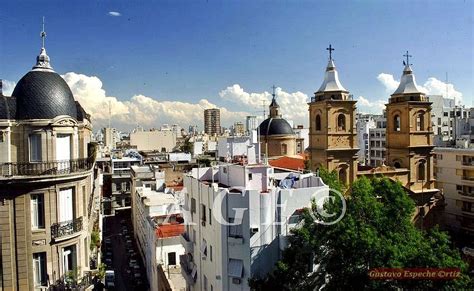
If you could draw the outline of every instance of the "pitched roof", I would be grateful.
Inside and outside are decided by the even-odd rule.
[[[287,169],[294,170],[301,170],[305,168],[304,161],[305,161],[304,157],[300,156],[285,156],[283,157],[269,160],[269,164],[274,167]]]

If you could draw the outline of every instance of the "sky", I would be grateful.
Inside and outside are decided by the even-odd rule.
[[[263,115],[262,101],[269,105],[272,84],[277,86],[277,99],[281,106],[284,117],[298,124],[308,125],[308,101],[321,84],[328,59],[327,47],[330,43],[335,49],[333,55],[342,85],[356,98],[359,112],[380,113],[401,76],[403,55],[408,49],[418,85],[428,94],[445,94],[468,106],[473,106],[474,95],[473,24],[474,7],[472,1],[435,0],[427,1],[295,1],[198,0],[144,1],[37,1],[5,0],[0,9],[0,76],[4,81],[4,91],[10,93],[20,78],[30,70],[41,47],[41,17],[46,19],[46,48],[53,67],[69,84],[75,97],[92,116],[95,130],[107,124],[109,103],[112,109],[111,124],[124,131],[139,125],[147,128],[158,127],[164,123],[203,127],[203,109],[215,107],[221,108],[222,126],[228,126],[237,121],[244,121],[246,115]]]

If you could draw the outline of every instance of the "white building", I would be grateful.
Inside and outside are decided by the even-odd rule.
[[[132,217],[134,228],[134,233],[140,253],[146,269],[148,281],[150,285],[150,290],[185,290],[186,282],[182,276],[179,261],[179,256],[185,253],[184,247],[182,246],[180,237],[184,233],[185,227],[178,196],[174,192],[172,189],[163,189],[164,177],[164,173],[152,167],[133,167],[134,176],[135,178],[134,187]],[[169,289],[164,288],[164,286],[169,287]]]
[[[369,138],[370,134],[369,130],[376,127],[376,123],[374,119],[377,116],[370,114],[357,114],[356,126],[357,130],[357,136],[358,140],[359,150],[358,154],[359,162],[367,166],[370,162],[369,153]]]
[[[435,157],[435,168],[434,170],[436,177],[437,188],[442,190],[445,198],[446,205],[444,211],[444,224],[448,227],[455,231],[468,233],[474,236],[474,149],[437,147],[434,149]]]
[[[385,162],[386,154],[386,118],[383,116],[379,116],[374,119],[376,127],[369,129],[369,148],[368,157],[370,162],[369,163],[370,166],[375,167],[381,166]]]
[[[221,161],[229,161],[233,160],[237,156],[244,156],[248,158],[249,163],[253,164],[258,161],[258,153],[259,145],[256,139],[256,133],[252,136],[232,137],[219,137],[218,141],[217,152],[217,158]],[[255,130],[251,132],[255,133]]]
[[[252,131],[257,129],[258,125],[257,117],[255,116],[246,116],[246,127],[245,129],[247,134],[250,134]]]
[[[257,276],[262,276],[271,271],[275,264],[281,257],[281,252],[287,245],[287,237],[289,230],[299,222],[301,209],[310,206],[313,195],[327,197],[329,189],[321,180],[312,174],[302,175],[294,173],[275,173],[272,167],[262,165],[244,166],[227,164],[214,168],[197,168],[184,177],[185,209],[191,211],[186,216],[186,220],[195,224],[186,226],[186,235],[182,238],[187,254],[180,257],[183,273],[186,279],[188,290],[249,290],[248,279]],[[283,180],[291,187],[284,189],[275,187]],[[218,222],[216,216],[221,218],[236,225],[226,225]],[[296,180],[293,185],[287,177],[294,176]]]

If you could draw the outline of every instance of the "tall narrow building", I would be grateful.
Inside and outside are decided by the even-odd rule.
[[[204,110],[204,129],[206,134],[211,135],[218,135],[221,133],[220,116],[220,110],[215,108],[213,109],[208,109]]]
[[[310,143],[309,148],[311,165],[312,169],[326,168],[331,171],[336,170],[341,181],[347,185],[351,185],[355,179],[357,174],[357,154],[358,150],[357,143],[356,118],[356,101],[352,100],[348,91],[344,88],[339,80],[337,71],[332,56],[333,47],[329,46],[329,61],[327,66],[323,83],[312,98],[309,104],[310,128]]]
[[[386,133],[387,149],[387,165],[397,168],[404,168],[408,169],[410,173],[405,187],[415,194],[420,194],[420,197],[412,197],[419,202],[422,200],[424,205],[430,197],[429,192],[435,193],[439,191],[435,187],[435,180],[433,174],[433,136],[431,120],[431,103],[429,100],[416,84],[415,77],[409,63],[408,51],[406,55],[407,59],[403,72],[399,86],[391,96],[389,102],[386,106],[387,110],[387,129]]]

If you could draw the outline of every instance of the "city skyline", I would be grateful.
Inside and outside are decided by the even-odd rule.
[[[198,124],[202,129],[204,108],[220,107],[223,126],[230,126],[235,121],[244,121],[246,115],[262,115],[262,98],[267,100],[267,113],[273,83],[277,86],[277,96],[284,116],[298,124],[308,124],[307,103],[322,82],[328,57],[326,49],[329,44],[335,47],[333,54],[342,84],[353,94],[360,112],[379,113],[395,88],[402,72],[403,54],[408,50],[413,57],[411,61],[419,85],[425,88],[428,94],[446,94],[445,78],[449,73],[449,94],[468,106],[472,105],[472,51],[464,48],[472,47],[472,3],[412,2],[317,3],[303,2],[293,5],[283,2],[196,2],[133,4],[122,1],[55,5],[56,1],[46,1],[39,10],[33,1],[9,2],[4,4],[1,22],[2,45],[4,90],[9,94],[24,72],[32,66],[41,46],[40,32],[42,15],[46,17],[46,47],[54,69],[67,81],[77,99],[94,118],[95,130],[107,124],[108,110],[103,109],[110,102],[113,114],[112,121],[117,128],[127,130],[135,126],[156,127],[164,123],[177,123],[184,127],[190,124]]]

